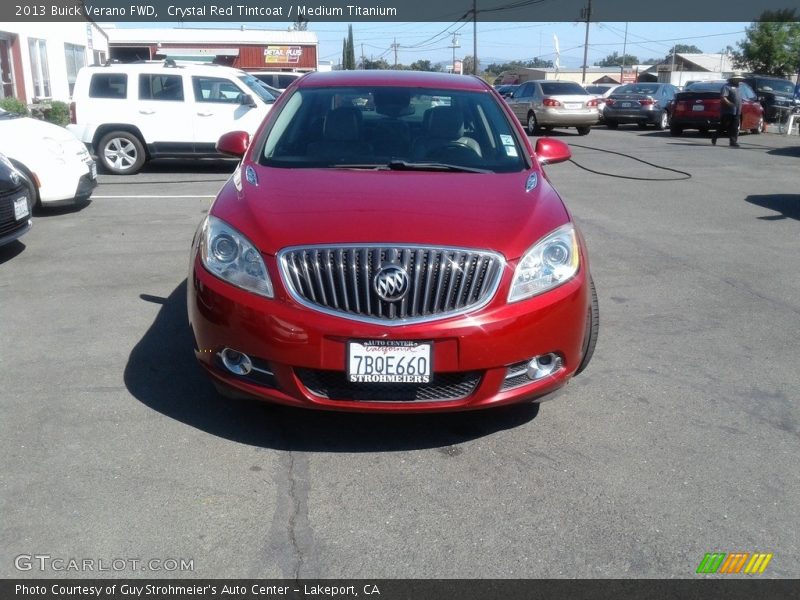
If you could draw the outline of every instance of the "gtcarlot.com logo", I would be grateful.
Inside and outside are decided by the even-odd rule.
[[[745,552],[729,553],[716,552],[718,553],[706,553],[700,564],[697,568],[696,573],[701,574],[762,574],[766,569],[773,556],[773,553],[749,553]]]
[[[140,572],[144,571],[161,572],[181,572],[194,571],[194,564],[193,559],[176,558],[152,558],[148,559],[134,558],[91,558],[57,557],[47,554],[20,554],[14,558],[14,566],[19,571],[32,571],[30,570],[61,572]]]

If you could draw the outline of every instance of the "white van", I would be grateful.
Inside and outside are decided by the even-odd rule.
[[[155,63],[114,64],[81,68],[78,74],[71,107],[71,123],[68,128],[97,155],[100,165],[108,172],[116,174],[133,174],[141,169],[146,160],[157,158],[200,157],[218,157],[215,146],[220,136],[228,131],[243,130],[252,135],[264,119],[275,99],[256,78],[243,71],[223,66],[180,64],[169,61]]]

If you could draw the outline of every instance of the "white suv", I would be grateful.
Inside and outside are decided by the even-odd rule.
[[[101,165],[109,172],[117,174],[133,174],[140,170],[146,160],[153,158],[203,157],[218,157],[215,146],[220,136],[228,131],[241,130],[253,134],[270,109],[275,100],[259,81],[244,71],[222,66],[185,64],[166,61],[161,63],[114,64],[81,68],[78,74],[73,95],[70,130],[96,154]]]

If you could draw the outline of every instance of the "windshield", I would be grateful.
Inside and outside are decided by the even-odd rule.
[[[757,90],[760,92],[775,92],[792,95],[794,92],[794,84],[790,81],[779,79],[762,79],[760,78],[756,80],[757,86]]]
[[[494,96],[486,92],[403,87],[328,87],[296,89],[282,108],[269,132],[261,153],[261,164],[289,168],[375,168],[430,169],[434,166],[478,172],[513,172],[525,169],[524,150],[503,110]]]
[[[720,93],[726,82],[711,81],[713,82],[697,82],[687,86],[686,91],[695,92],[711,92]]]
[[[588,95],[588,93],[579,83],[565,82],[542,82],[541,84],[542,93],[546,95]]]
[[[238,78],[248,87],[265,103],[274,103],[276,98],[265,86],[260,80],[251,75],[243,75]]]

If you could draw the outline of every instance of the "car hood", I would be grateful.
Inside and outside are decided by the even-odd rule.
[[[63,152],[74,154],[83,153],[86,147],[69,131],[54,124],[26,117],[10,119],[0,119],[0,151],[11,157],[18,158],[25,162],[29,159],[38,161],[47,154],[43,154],[43,140],[47,139],[52,140],[51,144],[59,145]]]
[[[516,258],[547,233],[570,219],[560,198],[541,172],[529,171],[506,174],[489,174],[328,169],[281,169],[249,165],[256,171],[258,187],[241,178],[242,191],[238,193],[234,182],[237,174],[226,184],[210,212],[229,223],[246,235],[263,253],[274,254],[285,247],[320,244],[387,243],[452,246],[500,251],[509,259]],[[527,193],[526,184],[533,173],[537,180],[537,186]]]

